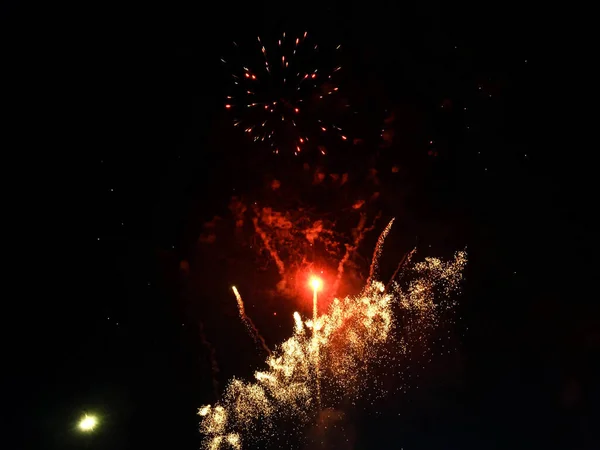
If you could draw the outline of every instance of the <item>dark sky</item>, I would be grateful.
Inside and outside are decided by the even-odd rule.
[[[328,39],[338,38],[348,50],[350,94],[364,115],[366,131],[391,109],[397,114],[395,143],[385,151],[372,141],[346,158],[332,156],[331,168],[376,160],[380,171],[400,163],[406,175],[399,189],[407,193],[403,204],[388,203],[385,214],[404,216],[409,236],[442,252],[467,246],[470,258],[464,294],[459,300],[458,367],[446,368],[443,361],[431,368],[431,380],[375,418],[366,415],[356,423],[356,449],[599,448],[592,421],[598,402],[598,305],[584,286],[591,272],[591,224],[583,220],[589,207],[586,176],[576,148],[558,148],[548,108],[557,98],[543,61],[551,45],[538,13],[519,4],[463,5],[423,2],[411,7],[388,2],[364,2],[355,6],[297,3],[262,8],[252,1],[242,8],[233,3],[188,5],[134,6],[96,4],[35,11],[6,6],[7,39],[19,61],[36,61],[25,79],[33,98],[20,103],[37,117],[20,137],[29,143],[21,188],[33,201],[14,199],[28,237],[14,264],[20,276],[10,340],[9,388],[18,406],[9,412],[28,448],[190,449],[199,447],[197,407],[213,400],[209,358],[201,337],[200,324],[208,319],[192,306],[178,275],[179,261],[193,257],[202,223],[227,210],[232,186],[251,196],[268,173],[285,172],[273,158],[234,133],[222,110],[225,81],[219,61],[220,51],[233,40],[293,28],[313,30]],[[223,321],[209,325],[233,334],[227,342],[207,333],[223,369],[221,386],[248,361],[255,365],[254,357],[230,358],[226,350],[246,338],[229,312],[223,311]],[[99,412],[104,421],[92,440],[72,430],[83,411]],[[231,281],[217,272],[211,292],[225,290]],[[41,34],[35,39],[27,31],[39,22]],[[286,159],[285,171],[296,167]]]

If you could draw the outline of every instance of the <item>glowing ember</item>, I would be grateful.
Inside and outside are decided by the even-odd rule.
[[[95,416],[89,415],[86,414],[80,421],[78,425],[81,431],[88,432],[93,431],[97,424],[97,419]]]
[[[316,291],[321,289],[322,285],[322,281],[320,278],[316,277],[311,277],[310,282],[310,286]]]

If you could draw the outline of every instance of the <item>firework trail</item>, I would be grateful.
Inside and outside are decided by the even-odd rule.
[[[272,353],[267,345],[265,340],[259,332],[257,328],[249,316],[246,315],[244,306],[242,298],[239,292],[235,286],[232,286],[232,289],[236,298],[241,319],[246,325],[251,335],[255,340],[256,342],[260,344],[267,354],[271,355]]]
[[[219,403],[201,407],[197,413],[201,416],[200,429],[204,436],[204,449],[241,448],[243,442],[254,442],[262,449],[270,442],[290,449],[292,443],[298,444],[306,426],[315,420],[323,408],[337,408],[349,399],[356,400],[371,390],[381,391],[378,395],[385,396],[388,392],[377,380],[375,368],[390,366],[390,371],[397,372],[396,358],[409,343],[401,335],[395,315],[396,310],[402,313],[402,324],[416,318],[407,337],[419,332],[417,325],[422,322],[431,325],[439,324],[439,315],[448,306],[444,300],[459,288],[466,257],[465,251],[457,252],[453,260],[444,262],[436,258],[426,258],[412,267],[413,276],[405,289],[393,282],[389,293],[383,284],[375,279],[377,259],[381,253],[384,240],[391,228],[393,219],[385,229],[378,240],[369,281],[359,295],[340,299],[335,298],[324,315],[313,314],[313,319],[303,320],[298,312],[293,314],[295,325],[293,335],[278,346],[266,360],[267,369],[254,373],[255,382],[247,382],[235,378],[229,382]],[[284,442],[289,433],[289,442]]]
[[[332,290],[335,296],[337,292],[345,269],[345,265],[352,255],[358,248],[367,233],[373,230],[377,221],[381,216],[381,212],[379,212],[373,221],[372,227],[364,228],[367,220],[367,215],[363,213],[360,217],[359,223],[354,230],[355,234],[355,239],[352,245],[348,244],[345,245],[345,251],[344,255],[340,260],[338,264],[337,273]]]
[[[253,217],[252,220],[256,233],[260,236],[266,249],[271,256],[275,262],[281,279],[281,283],[284,283],[283,288],[285,284],[285,267],[283,262],[280,258],[276,250],[271,246],[269,237],[259,225],[257,217]]]
[[[393,274],[385,288],[386,291],[388,291],[391,284],[395,281],[396,277],[401,269],[405,264],[409,262],[416,252],[416,248],[414,248],[414,249],[404,255]]]
[[[395,219],[391,219],[391,220],[381,234],[377,242],[372,260],[370,267],[370,271],[369,276],[365,285],[369,286],[372,282],[378,275],[378,263],[383,249],[383,245],[388,234],[392,226]]]

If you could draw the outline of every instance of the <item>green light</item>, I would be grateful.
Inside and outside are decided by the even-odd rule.
[[[97,418],[95,416],[85,414],[81,419],[78,425],[79,429],[84,432],[89,432],[93,431],[96,426],[98,422]]]

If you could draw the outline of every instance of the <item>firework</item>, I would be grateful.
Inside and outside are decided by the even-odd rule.
[[[235,42],[230,55],[221,59],[231,80],[230,91],[225,99],[224,108],[232,114],[234,126],[246,132],[252,141],[266,145],[273,153],[288,152],[297,156],[309,149],[315,149],[323,155],[327,153],[325,142],[348,142],[348,137],[335,120],[348,106],[347,101],[340,97],[340,87],[336,81],[342,66],[336,62],[342,45],[321,47],[305,32],[297,36],[286,36],[285,32],[273,39],[256,39],[243,48]]]
[[[314,420],[322,409],[338,407],[349,399],[353,401],[370,390],[379,390],[382,397],[386,392],[377,381],[375,368],[393,365],[397,355],[403,352],[409,343],[406,338],[418,333],[418,324],[437,325],[441,311],[452,302],[444,302],[459,286],[466,260],[466,252],[458,252],[452,261],[444,262],[436,258],[428,258],[412,266],[407,272],[409,278],[408,287],[402,287],[397,280],[391,280],[387,288],[377,279],[377,261],[382,249],[384,239],[392,226],[389,222],[377,244],[369,280],[360,295],[333,300],[325,314],[317,314],[317,292],[322,286],[321,280],[313,279],[310,284],[313,289],[313,319],[303,319],[297,311],[293,316],[295,325],[293,335],[277,347],[266,361],[266,369],[254,373],[255,381],[249,383],[234,378],[226,387],[221,401],[215,405],[202,406],[197,413],[201,416],[201,432],[205,435],[204,448],[209,449],[231,448],[240,449],[244,442],[278,440],[281,444],[282,423],[293,423],[291,432],[299,436],[304,426]],[[403,328],[409,322],[409,334],[399,327],[397,317],[401,311]]]
[[[260,344],[263,349],[270,355],[271,351],[267,345],[265,340],[261,334],[259,333],[258,329],[253,322],[250,317],[246,314],[243,301],[241,296],[238,290],[235,286],[232,286],[232,290],[234,293],[237,302],[241,320],[245,323],[251,335],[255,340],[256,342]]]

